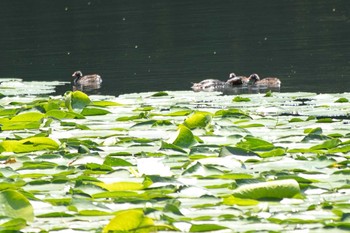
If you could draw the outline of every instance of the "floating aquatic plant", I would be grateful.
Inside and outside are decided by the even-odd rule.
[[[89,96],[82,92],[68,92],[63,96],[43,96],[39,93],[28,95],[14,95],[16,89],[33,85],[16,79],[16,83],[4,83],[0,88],[6,96],[0,99],[0,202],[0,229],[5,231],[48,232],[57,230],[87,232],[148,232],[161,231],[176,232],[247,232],[257,230],[276,232],[293,231],[297,228],[313,231],[348,229],[349,196],[348,173],[350,144],[348,126],[349,94],[282,93],[224,96],[217,93],[197,93],[186,91],[126,94],[117,97],[107,96]]]

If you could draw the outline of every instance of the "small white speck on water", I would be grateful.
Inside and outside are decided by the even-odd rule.
[[[138,45],[135,45],[135,49],[139,48],[138,47]]]
[[[90,0],[87,4],[87,5],[91,5],[91,4]]]
[[[332,11],[335,12],[336,10],[337,9],[333,8]]]
[[[72,53],[68,52],[67,51],[67,55],[70,55]]]
[[[218,52],[214,51],[213,54],[216,55],[217,53]]]
[[[148,56],[149,59],[151,59],[151,56]]]
[[[126,19],[127,18],[123,17],[122,20],[125,21]]]
[[[68,7],[65,7],[65,11],[68,11]]]
[[[266,37],[264,38],[265,42],[268,38]]]

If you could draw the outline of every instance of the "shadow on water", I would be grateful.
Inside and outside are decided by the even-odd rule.
[[[271,1],[250,0],[246,1],[175,1],[169,0],[149,2],[141,1],[103,1],[99,0],[81,1],[15,1],[3,0],[1,4],[0,24],[3,35],[0,39],[0,77],[17,77],[26,80],[49,80],[69,81],[71,72],[81,69],[85,74],[98,73],[103,77],[103,84],[97,93],[112,95],[135,92],[170,90],[190,90],[191,83],[210,78],[226,80],[229,73],[234,72],[238,75],[248,75],[255,72],[263,77],[276,76],[282,80],[281,91],[346,92],[350,84],[350,17],[350,5],[347,0],[336,0],[331,2],[326,0],[314,1],[291,0]],[[59,87],[58,93],[67,87],[71,91],[71,86]]]

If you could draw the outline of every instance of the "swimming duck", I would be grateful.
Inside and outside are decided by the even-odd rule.
[[[192,87],[193,91],[198,92],[202,91],[206,92],[219,91],[225,87],[225,82],[221,81],[217,79],[205,79],[198,83],[193,83]]]
[[[230,73],[229,75],[229,79],[225,82],[230,86],[247,85],[249,81],[249,78],[244,76],[236,76],[236,74],[234,73]]]
[[[95,74],[87,75],[83,76],[81,71],[77,71],[72,74],[72,77],[74,77],[74,81],[73,81],[75,85],[85,85],[89,86],[94,85],[99,85],[101,82],[102,84],[102,79],[100,76],[100,75]]]
[[[243,85],[247,85],[249,81],[248,77],[242,76],[238,76],[237,77],[235,73],[230,73],[229,78],[226,82],[216,79],[206,79],[198,83],[193,83],[192,89],[196,92],[204,91],[206,92],[219,91],[223,91],[230,88]]]
[[[248,84],[249,85],[253,85],[263,87],[280,87],[281,83],[281,82],[278,78],[272,77],[268,77],[261,79],[260,78],[257,74],[251,74],[248,79],[249,79]]]

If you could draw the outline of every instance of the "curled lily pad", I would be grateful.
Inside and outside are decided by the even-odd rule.
[[[184,125],[191,129],[198,128],[203,128],[207,126],[211,120],[211,114],[207,112],[195,112],[184,121]]]
[[[266,182],[251,184],[243,185],[233,191],[233,196],[240,198],[258,199],[265,198],[279,198],[277,199],[285,198],[289,198],[294,196],[300,192],[300,188],[298,182],[292,179],[288,179],[286,180],[282,180]]]
[[[178,134],[176,138],[173,142],[172,144],[173,144],[182,148],[187,148],[195,144],[196,142],[195,138],[191,130],[184,125],[179,125],[178,130]]]
[[[70,91],[65,94],[65,104],[67,108],[71,111],[77,111],[79,112],[88,105],[91,101],[89,97],[84,93],[80,91],[78,91],[70,92]]]

